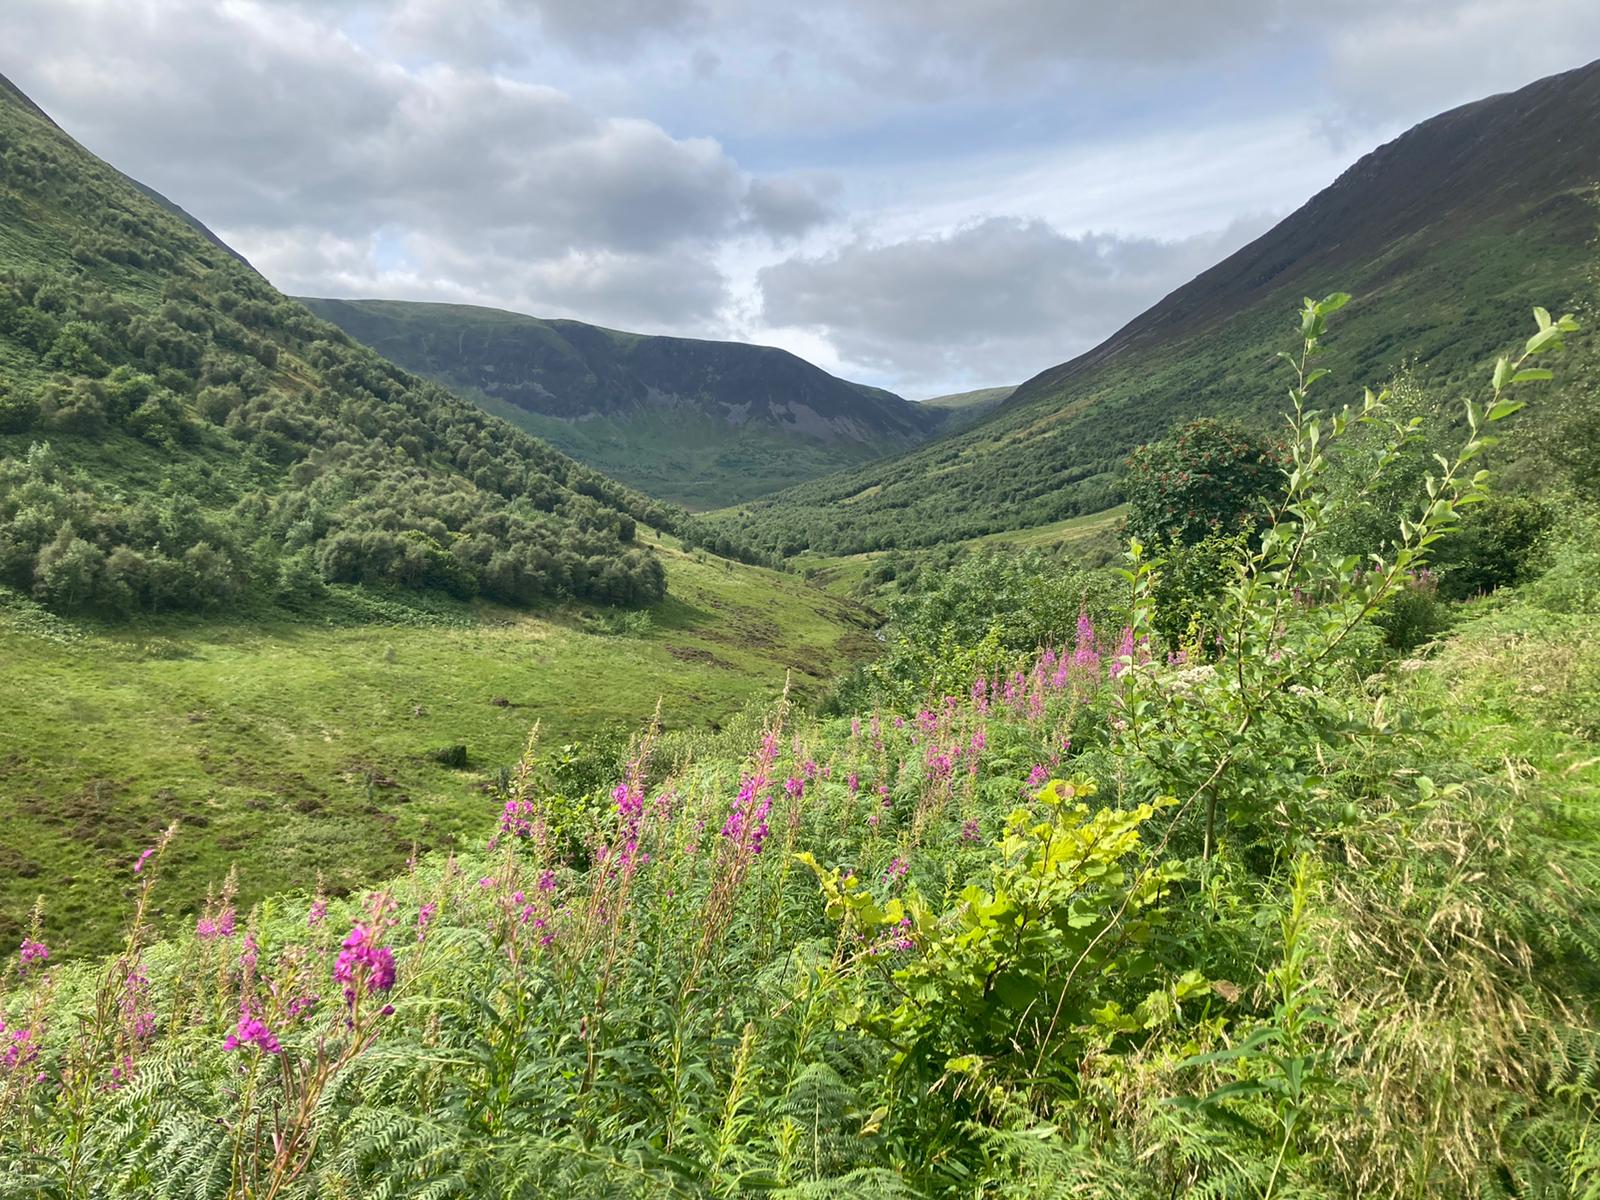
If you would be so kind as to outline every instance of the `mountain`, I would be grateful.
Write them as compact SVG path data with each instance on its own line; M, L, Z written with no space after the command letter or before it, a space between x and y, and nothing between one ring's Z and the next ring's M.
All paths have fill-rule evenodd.
M922 442L944 423L944 416L885 391L841 380L784 350L745 344L625 333L569 320L549 320L482 307L375 300L304 299L302 304L401 366L435 380L596 468L660 498L701 508L736 503L837 469L902 451Z
M956 411L985 410L995 407L1015 393L1016 385L978 389L930 397L918 402L925 407Z
M277 291L194 218L81 148L11 84L0 78L0 580L56 608L120 614L276 601L292 607L316 602L329 583L369 584L488 597L517 605L565 595L624 605L657 601L665 588L662 562L634 539L639 522L692 534L683 513L632 491L375 354Z
M720 528L775 551L837 553L929 545L1042 524L1106 508L1117 499L1117 473L1130 450L1194 416L1219 414L1267 424L1281 411L1284 381L1275 353L1293 343L1299 298L1347 290L1356 299L1338 316L1322 364L1334 372L1322 395L1349 399L1353 386L1382 383L1407 357L1421 383L1452 400L1467 382L1482 383L1485 361L1523 330L1531 305L1581 309L1595 297L1596 184L1600 177L1600 62L1438 115L1363 157L1324 190L1266 234L1184 285L1090 351L1028 380L981 423L894 459L819 479L719 516Z

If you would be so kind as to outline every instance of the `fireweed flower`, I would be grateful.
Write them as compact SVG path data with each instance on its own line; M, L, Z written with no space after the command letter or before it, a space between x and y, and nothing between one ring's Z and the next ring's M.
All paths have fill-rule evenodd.
M975 818L970 818L963 823L960 837L963 842L976 843L981 840L980 822Z
M537 885L539 890L545 893L549 893L555 890L556 886L556 880L553 870L547 869L542 872Z
M36 964L41 964L47 961L50 953L46 944L42 941L25 936L20 945L19 968L19 974L26 974L29 969Z
M326 899L320 897L313 900L307 915L307 928L314 928L322 924L327 915L328 903Z
M202 942L231 937L235 929L235 913L232 907L225 907L217 914L203 916L197 920L195 932Z
M892 883L904 878L908 871L908 864L904 858L896 856L891 861L883 877L885 882Z
M1031 789L1036 789L1041 787L1049 780L1050 772L1047 766L1043 764L1036 764L1032 769L1027 780L1027 786Z
M425 940L427 930L437 913L438 907L436 903L430 902L420 906L416 919L416 939L419 943Z
M301 1020L310 1016L320 1001L320 995L310 994L292 998L287 1007L288 1016L294 1020Z
M1117 653L1117 660L1110 666L1110 674L1113 679L1117 678L1131 663L1134 659L1135 653L1135 643L1133 631L1131 626L1125 626L1120 637Z
M253 1045L266 1054L278 1054L282 1052L282 1047L270 1029L246 1007L242 1007L235 1031L226 1037L223 1043L224 1051L238 1050Z
M859 791L860 783L858 775L852 772L847 778L847 784L848 790L852 793Z
M37 1058L39 1049L34 1039L34 1030L26 1027L8 1029L4 1021L0 1019L0 1066L7 1072L12 1072L32 1062Z
M1075 665L1086 670L1098 672L1100 660L1096 639L1096 633L1093 623L1086 610L1080 610L1076 631L1076 638L1073 659Z
M368 994L390 991L395 984L396 972L392 949L378 945L380 932L376 925L368 926L357 923L347 936L335 964L333 978L344 985L344 994L347 1005L355 1006L361 983L365 983Z
M761 852L769 832L767 821L772 799L767 790L767 772L778 756L777 731L769 731L765 736L757 756L755 773L742 777L740 790L720 831L722 837L737 847L753 856Z
M133 867L133 874L141 874L147 861L156 851L156 847L152 846L147 848L140 854Z
M138 1043L149 1038L155 1028L156 1014L150 1007L150 985L148 977L142 972L142 964L135 962L125 976L119 1006L125 1028L131 1041Z

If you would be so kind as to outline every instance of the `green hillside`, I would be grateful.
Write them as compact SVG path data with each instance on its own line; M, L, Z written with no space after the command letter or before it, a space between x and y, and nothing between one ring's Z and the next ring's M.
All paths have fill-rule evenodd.
M636 526L687 527L683 514L616 483L371 353L281 294L173 205L161 202L82 149L6 83L0 98L0 579L59 611L138 612L211 609L274 600L286 608L314 609L327 583L383 584L521 604L567 595L622 605L655 602L666 590L660 559L635 542Z
M0 90L0 666L0 822L14 833L0 845L0 939L16 936L41 885L56 897L47 927L76 953L104 949L114 929L96 898L120 876L125 855L176 816L191 829L164 914L187 912L235 861L242 895L263 896L321 872L347 888L396 868L412 845L446 846L482 809L476 786L513 759L533 718L555 737L589 742L613 721L638 722L659 702L670 725L713 724L793 676L797 695L812 692L863 653L868 615L777 573L707 557L686 514L620 485L374 354L277 292L189 216L85 152L8 85ZM465 769L434 762L434 752L465 744ZM616 654L631 668L600 675L595 665Z
M1106 508L1118 501L1118 474L1129 451L1195 415L1226 415L1275 426L1280 405L1274 358L1301 296L1352 292L1339 339L1322 363L1346 387L1380 383L1405 362L1436 395L1454 396L1465 381L1477 379L1504 332L1536 302L1582 311L1594 302L1600 168L1600 67L1599 63L1434 117L1361 159L1328 188L1268 233L1180 289L1093 350L1024 383L988 420L904 455L809 483L719 515L721 528L780 553L848 554L891 547L924 546L1041 525ZM1592 377L1578 367L1567 388L1593 388Z
M654 496L700 509L734 503L916 445L944 423L944 415L885 392L840 380L783 350L743 344L624 333L568 320L545 320L510 312L464 305L308 298L302 303L386 357L451 389L590 465Z
M871 649L871 614L775 572L684 554L673 540L640 535L666 563L675 584L669 598L638 614L566 606L536 613L446 600L419 607L337 587L322 624L270 616L148 619L136 624L67 623L0 589L0 789L0 945L16 940L36 893L50 890L47 930L66 954L108 950L119 920L100 901L148 839L175 818L184 824L160 914L164 921L192 912L209 887L236 865L241 896L252 901L323 875L331 888L352 889L399 868L414 847L442 849L480 828L491 805L481 789L517 756L531 724L539 722L549 745L583 743L596 758L589 769L611 770L618 749L606 731L637 726L658 705L669 730L713 726L790 684L796 697L811 695ZM464 767L440 764L432 754L458 744L467 748Z

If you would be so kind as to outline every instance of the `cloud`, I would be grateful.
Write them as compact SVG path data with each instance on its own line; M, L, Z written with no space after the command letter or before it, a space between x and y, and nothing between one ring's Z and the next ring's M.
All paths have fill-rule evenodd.
M768 323L823 334L856 366L918 384L1016 382L1096 344L1132 316L1259 232L1264 220L1237 223L1224 231L1173 241L1102 234L1065 235L1042 220L991 217L944 234L884 243L861 239L823 256L793 258L759 272L764 317Z
M780 176L753 180L745 196L750 225L777 238L793 238L829 221L835 215L833 204L839 189L837 181L827 177Z
M1401 0L1367 16L1360 24L1332 26L1327 42L1327 75L1341 125L1367 129L1394 120L1409 124L1444 110L1498 92L1514 90L1538 78L1577 67L1600 56L1600 5L1591 0L1543 0L1536 6L1524 0L1458 0L1445 6L1420 0Z
M25 65L20 78L69 129L125 170L174 198L216 228L230 230L253 262L280 265L286 287L314 281L306 255L285 251L289 236L328 253L321 290L329 290L378 231L409 261L404 268L445 294L515 297L541 311L571 311L592 303L591 320L672 323L712 319L725 298L720 273L702 264L724 239L757 233L787 239L827 218L826 184L811 178L753 178L712 138L674 136L650 119L596 114L563 91L491 71L435 62L407 65L374 52L312 8L209 0L18 0L15 47ZM431 0L409 0L394 15L417 35L426 32ZM479 7L482 28L466 21L464 37L480 41L501 14ZM545 21L576 21L578 6L544 5ZM384 274L365 267L356 273L378 281Z

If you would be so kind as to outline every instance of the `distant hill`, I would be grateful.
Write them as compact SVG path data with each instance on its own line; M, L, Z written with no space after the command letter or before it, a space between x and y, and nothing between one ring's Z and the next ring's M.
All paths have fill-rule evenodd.
M307 307L391 360L433 379L589 464L659 498L703 508L733 503L919 444L944 424L945 415L879 389L844 381L783 350L739 343L625 333L570 320L549 320L483 307L376 300L305 299Z
M921 400L919 404L924 408L941 410L948 414L940 433L949 434L980 420L996 409L1016 392L1016 385L978 389L936 396Z
M122 615L165 610L311 605L329 584L368 584L491 597L514 605L574 595L604 603L639 604L660 600L666 584L660 558L634 540L637 523L688 530L684 514L616 483L371 352L281 294L188 213L89 154L11 84L0 78L0 580L57 609Z
M1436 392L1454 396L1467 381L1481 382L1485 360L1524 330L1531 305L1583 308L1595 295L1596 184L1600 182L1600 62L1438 115L1360 159L1327 188L1263 236L1181 287L1092 350L1026 381L984 421L896 458L814 481L719 517L721 528L777 551L837 553L934 544L1039 525L1106 508L1117 501L1117 475L1129 450L1193 416L1217 414L1270 423L1282 406L1283 382L1274 354L1294 337L1294 310L1302 296L1345 290L1356 298L1338 317L1323 364L1344 399L1357 384L1381 384L1405 355Z

